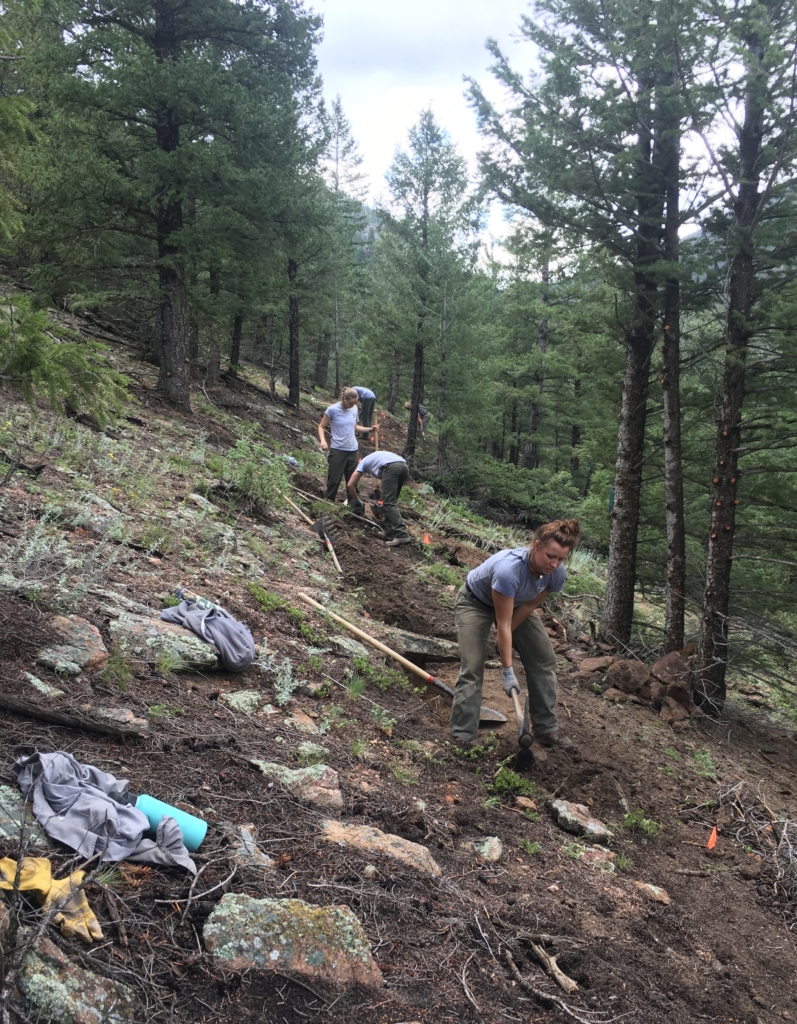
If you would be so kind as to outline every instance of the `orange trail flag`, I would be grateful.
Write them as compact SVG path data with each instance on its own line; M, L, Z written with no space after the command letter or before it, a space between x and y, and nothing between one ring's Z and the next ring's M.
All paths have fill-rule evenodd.
M716 825L712 830L711 834L707 843L707 849L711 850L715 847L717 840L717 830Z
M429 533L425 533L423 539L423 544L427 545L431 545L431 539Z

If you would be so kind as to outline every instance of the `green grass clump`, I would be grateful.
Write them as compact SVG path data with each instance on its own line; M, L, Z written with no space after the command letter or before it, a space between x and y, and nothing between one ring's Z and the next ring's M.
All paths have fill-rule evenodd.
M383 664L374 667L366 657L355 657L353 661L356 672L369 683L373 683L382 693L394 685L405 691L411 689L411 683L402 673Z
M535 856L542 853L542 848L539 842L533 842L527 839L522 839L519 844L521 849L530 856Z
M645 813L641 808L625 814L621 823L621 827L630 831L638 832L650 838L655 838L663 831L663 825L653 819L646 817Z
M710 751L705 748L696 749L693 755L695 764L694 771L698 776L716 780L717 776L717 769L712 759Z
M327 749L310 741L302 741L297 748L297 752L299 763L302 767L306 767L318 764L324 763L328 753Z
M503 764L499 769L489 788L490 794L498 796L507 796L512 794L529 797L536 796L536 785L532 780L526 779Z
M267 613L286 608L288 604L284 599L249 580L247 583L247 588L263 612Z

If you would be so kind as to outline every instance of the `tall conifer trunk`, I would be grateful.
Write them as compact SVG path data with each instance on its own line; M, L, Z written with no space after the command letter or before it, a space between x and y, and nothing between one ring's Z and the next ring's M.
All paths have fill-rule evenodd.
M240 362L240 351L242 335L243 319L243 311L237 310L235 314L231 339L230 363L229 372L235 376Z
M298 264L292 257L288 262L289 298L288 326L289 330L289 393L288 397L295 410L299 409L300 391L299 333L299 302L296 290L296 279L298 271Z
M655 337L657 302L657 285L654 266L658 257L664 203L659 176L656 172L651 101L652 73L641 80L638 101L638 146L636 178L638 220L632 318L625 336L626 358L623 382L615 473L615 498L611 516L607 585L601 624L601 634L612 643L626 644L630 639L633 617L638 527L650 363Z
M327 387L330 351L331 336L330 332L322 332L319 336L317 341L316 358L314 372L314 382L316 386L324 389Z
M541 360L540 370L535 373L535 378L537 389L537 395L533 397L529 417L528 433L529 437L524 447L522 466L527 469L536 469L539 465L539 445L537 436L542 420L542 407L541 400L545 382L544 367ZM547 310L549 299L548 291L550 266L547 245L546 253L541 272L541 284L540 301L543 307L543 315L540 321L537 334L536 345L540 354L543 358L547 350L548 334L548 321Z
M395 413L398 397L401 371L402 357L401 349L395 348L393 356L393 364L390 379L389 396L387 406L387 411L391 414Z
M160 294L160 370L157 388L179 410L190 413L190 358L186 320L186 286L184 270L179 260L180 250L174 239L183 226L183 206L179 192L175 191L172 179L162 181L156 197L156 229L159 264L158 271ZM178 52L174 5L166 0L153 0L155 19L154 48L159 63L178 60ZM156 110L156 144L161 153L172 153L180 146L180 128L175 107L163 100Z
M739 188L734 206L733 241L735 250L728 275L722 403L717 425L711 515L706 567L706 581L694 684L694 699L708 713L719 714L726 696L726 674L728 658L728 617L738 479L738 450L741 438L742 412L745 395L745 370L750 331L749 320L754 298L754 255L753 230L759 211L759 186L764 134L763 79L764 45L754 33L748 40L748 64L743 123L739 132Z

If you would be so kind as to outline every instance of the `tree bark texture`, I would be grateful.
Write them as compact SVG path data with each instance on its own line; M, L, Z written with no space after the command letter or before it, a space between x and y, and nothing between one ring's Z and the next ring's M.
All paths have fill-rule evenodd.
M753 229L759 213L760 164L763 152L764 114L762 92L764 46L757 37L748 40L749 56L743 123L739 133L739 186L734 208L734 252L728 276L722 404L716 433L710 528L706 567L706 580L696 668L693 681L694 699L707 713L720 714L726 695L726 674L729 654L728 617L738 482L738 449L740 444L747 350L751 331L749 321L754 295L754 250Z
M542 420L542 410L541 399L545 382L543 360L541 360L539 368L535 373L535 378L538 397L533 398L530 411L528 430L529 437L524 447L522 467L528 469L536 469L540 463L540 455L537 434L540 428ZM538 328L536 347L543 358L547 350L549 322L546 310L549 302L548 290L550 265L547 253L541 270L541 286L540 299L544 312Z
M183 208L180 193L172 177L163 176L156 198L156 227L160 297L160 370L157 388L179 411L190 412L190 357L186 319L186 284L180 249L173 239L183 226ZM155 27L153 46L159 62L176 61L178 56L174 5L166 0L154 0ZM156 113L156 146L163 153L172 153L180 146L180 128L177 111L167 101L159 103Z
M657 305L657 284L654 265L658 259L664 204L660 180L654 165L658 155L654 152L650 94L653 84L652 80L642 83L639 101L637 176L637 234L632 317L625 336L626 358L622 393L615 474L615 498L611 516L607 584L600 632L609 643L627 644L631 636L636 575L637 539L650 364L655 337Z
M424 346L420 329L415 346L414 355L413 381L410 412L406 443L403 452L403 457L409 466L413 466L415 462L415 456L418 422L418 409L423 382Z
M289 333L289 370L288 395L289 401L296 411L299 407L300 391L299 336L299 302L295 284L298 271L298 265L294 259L288 259L289 299L288 323Z
M391 415L395 413L398 397L401 373L402 355L401 349L395 348L393 356L393 364L391 372L390 381L389 394L387 406L387 410Z
M239 310L235 313L231 338L230 361L229 369L231 374L235 375L240 362L240 353L243 323L243 312Z
M680 383L680 290L679 267L680 132L676 113L664 123L661 143L665 201L664 259L667 267L664 288L664 315L661 383L663 394L664 474L667 550L665 601L665 652L680 650L684 645L686 569L683 468L682 463ZM678 75L674 72L667 87L675 87Z
M324 332L319 335L317 342L316 357L314 371L314 382L316 386L324 389L327 387L329 363L331 335L330 332Z

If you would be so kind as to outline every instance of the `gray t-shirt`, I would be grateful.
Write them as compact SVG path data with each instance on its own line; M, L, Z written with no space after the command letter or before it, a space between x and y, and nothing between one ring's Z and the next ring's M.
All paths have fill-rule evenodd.
M565 566L560 566L551 573L538 579L533 578L530 570L528 546L514 549L505 549L492 556L468 574L466 580L469 589L478 600L492 607L493 601L491 592L493 589L502 594L513 598L515 608L536 597L544 590L550 592L562 591L566 578Z
M361 401L370 400L375 400L376 396L374 392L369 389L363 387L355 386L354 389L357 393Z
M369 474L374 477L381 478L384 467L389 464L396 462L404 462L405 460L400 456L390 452L384 451L377 451L368 455L359 462L357 467L357 471L364 474Z
M335 450L350 451L356 451L359 447L354 426L359 422L359 413L356 405L346 410L339 401L325 410L325 415L329 418L331 433L331 448Z

